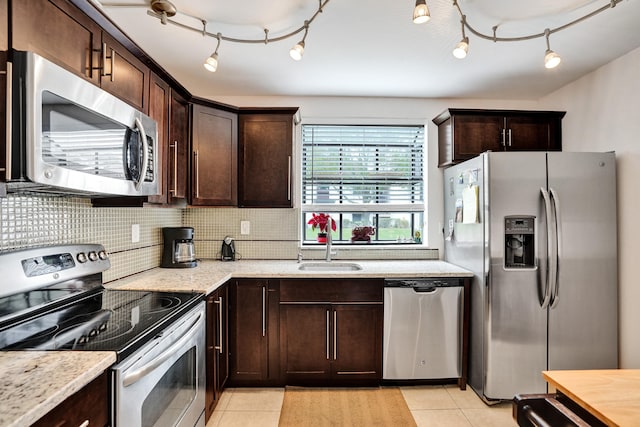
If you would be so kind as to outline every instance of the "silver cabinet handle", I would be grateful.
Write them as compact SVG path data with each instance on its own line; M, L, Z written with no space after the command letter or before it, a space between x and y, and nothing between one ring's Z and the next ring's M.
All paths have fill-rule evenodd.
M288 201L291 201L291 195L292 191L291 187L292 179L292 157L288 155L288 176L287 189L288 193L287 198Z
M510 127L508 130L508 146L511 147L512 145L512 130Z
M326 359L329 360L330 358L330 310L327 309L326 312Z
M165 361L174 356L175 352L182 348L191 337L197 333L199 329L199 323L203 313L198 313L197 317L193 322L188 331L183 334L173 345L164 351L157 357L142 367L132 372L124 377L122 382L124 387L127 387L135 383L164 363Z
M548 306L551 298L550 286L552 274L551 273L551 258L553 251L552 214L550 197L547 191L543 188L540 189L544 203L545 213L547 242L546 267L546 271L544 287L543 300L541 303L541 307L545 310Z
M266 286L263 285L262 288L262 336L265 337L266 335Z
M506 147L506 130L504 127L501 132L501 143L502 147Z
M196 199L199 198L199 172L198 161L199 163L198 154L198 150L197 150L193 152L194 161L194 165L195 185L195 195Z
M170 144L170 148L173 148L174 152L173 177L173 188L169 190L169 192L175 195L177 192L177 175L178 153L178 142L177 140L172 144Z
M333 360L337 360L337 312L335 309L333 312Z
M114 82L114 76L115 56L115 51L111 48L111 56L107 56L107 46L106 42L103 42L102 51L102 77L108 76L110 77L110 81ZM110 73L106 73L106 65L107 59L110 59L111 71Z
M219 345L215 346L215 348L221 355L223 352L223 298L220 296L214 303L218 305L219 315L218 313L219 321L219 341L220 339Z
M149 158L149 148L145 130L139 118L135 118L136 128L139 130L143 148L143 162L141 168L140 176L138 180L135 184L135 189L139 192L145 178L148 166Z

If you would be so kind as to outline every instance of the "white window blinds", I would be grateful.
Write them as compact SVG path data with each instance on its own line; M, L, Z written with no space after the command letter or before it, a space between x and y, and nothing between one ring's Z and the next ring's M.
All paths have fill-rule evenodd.
M337 125L303 125L302 130L303 151L302 156L302 205L339 205L343 210L348 204L350 209L358 205L366 205L373 209L390 208L397 208L402 204L406 210L419 210L424 208L423 162L424 142L424 126Z

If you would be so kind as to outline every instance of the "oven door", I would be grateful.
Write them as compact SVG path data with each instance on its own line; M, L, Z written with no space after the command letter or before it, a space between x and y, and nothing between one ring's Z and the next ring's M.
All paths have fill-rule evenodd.
M174 426L185 427L204 426L205 390L205 304L201 303L193 310L168 327L141 348L112 369L113 393L112 419L115 427L129 427Z

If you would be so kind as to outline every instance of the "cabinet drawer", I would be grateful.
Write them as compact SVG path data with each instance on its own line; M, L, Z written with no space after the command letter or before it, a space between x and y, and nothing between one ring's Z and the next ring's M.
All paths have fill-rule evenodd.
M280 297L280 303L297 302L383 302L383 279L366 279L332 278L330 279L289 279L281 280Z

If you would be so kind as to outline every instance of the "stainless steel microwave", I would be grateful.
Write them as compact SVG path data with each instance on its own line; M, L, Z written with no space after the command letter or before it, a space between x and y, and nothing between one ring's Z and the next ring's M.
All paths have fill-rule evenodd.
M9 114L8 120L7 163L7 189L12 192L22 191L80 195L98 197L107 195L134 196L154 195L159 193L157 147L157 125L155 121L128 104L82 78L31 52L13 51L8 67L7 101Z

